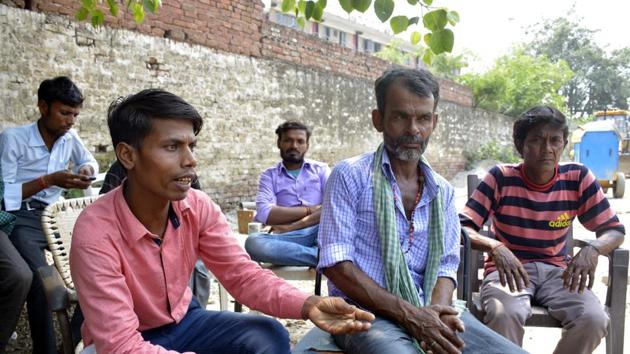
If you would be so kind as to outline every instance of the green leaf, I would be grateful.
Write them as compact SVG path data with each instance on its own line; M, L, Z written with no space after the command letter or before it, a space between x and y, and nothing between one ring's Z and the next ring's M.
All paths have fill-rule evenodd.
M407 2L411 5L416 5L418 2L418 0L407 0Z
M314 9L313 10L312 18L316 21L319 22L322 20L323 14L323 8L320 2L318 1L315 5Z
M407 17L405 16L396 16L390 19L390 26L395 35L396 34L403 32L407 29L409 24L408 21L409 21Z
M296 21L297 21L298 26L303 29L304 29L306 23L305 22L305 18L300 16L301 17L297 17Z
M410 26L414 24L417 24L419 20L419 17L415 16L416 17L409 18L409 22L408 22Z
M351 13L354 9L353 5L352 4L352 0L339 0L339 2L344 11L348 12L346 13Z
M96 5L96 0L82 0L81 2L84 8L91 10L95 9Z
M352 0L352 4L353 8L360 12L364 13L364 12L368 10L371 4L372 0Z
M110 13L115 17L117 17L119 12L119 6L116 0L107 0L107 3L110 10Z
M98 27L102 25L104 22L104 13L100 10L96 9L91 12L91 22L94 27Z
M428 44L429 48L437 55L446 52L451 52L453 48L454 44L454 36L453 32L449 29L443 29L438 31L434 31L430 37Z
M427 48L424 52L423 56L422 57L423 63L424 61L427 65L431 65L435 56L431 49Z
M304 13L307 20L311 18L313 15L314 8L315 6L315 2L311 0L307 1Z
M318 0L317 4L318 4L323 8L321 9L325 9L327 5L327 0Z
M82 7L76 12L75 17L77 20L82 21L86 20L90 12L87 8L83 7Z
M428 33L424 35L423 39L424 43L428 45L430 41L432 34L430 33Z
M133 3L131 7L131 11L133 15L135 22L139 24L143 22L144 20L145 14L143 5L139 3Z
M421 39L421 35L419 32L415 31L413 33L412 31L410 38L410 42L414 45L418 44L419 43Z
M281 4L281 11L287 13L294 10L295 4L295 0L283 0Z
M158 11L160 2L159 0L144 0L144 7L148 9L151 13L155 13Z
M395 4L393 0L375 0L374 6L374 10L376 15L381 22L386 22L391 16L393 12Z
M428 6L431 6L433 2L433 0L422 0L423 3Z
M459 22L460 18L458 12L454 11L449 11L447 15L448 22L453 26L457 23Z
M306 0L299 0L298 3L297 8L300 14L304 14L305 13L306 5Z
M440 30L444 28L447 22L447 11L443 9L437 9L426 13L423 17L423 23L426 28L432 31Z

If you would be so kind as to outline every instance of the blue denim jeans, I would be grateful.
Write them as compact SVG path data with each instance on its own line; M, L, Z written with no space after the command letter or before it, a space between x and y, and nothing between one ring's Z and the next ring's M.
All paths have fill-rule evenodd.
M220 353L267 354L289 354L290 350L288 333L281 323L270 317L222 311L209 311L200 307L197 299L193 298L186 315L179 323L175 323L142 332L142 336L145 340L169 350L180 352L194 352L200 354Z
M416 354L417 352L409 335L406 331L391 321L377 316L369 331L357 334L333 336L336 344L348 354L360 353L365 354ZM465 343L464 354L484 353L491 354L508 354L515 353L519 354L527 352L485 326L467 311L462 313L461 318L464 323L465 331L458 334Z
M253 260L260 262L271 263L276 265L295 266L309 266L313 267L317 266L318 258L317 235L318 235L319 225L316 225L281 234L258 233L249 236L245 243L245 249Z

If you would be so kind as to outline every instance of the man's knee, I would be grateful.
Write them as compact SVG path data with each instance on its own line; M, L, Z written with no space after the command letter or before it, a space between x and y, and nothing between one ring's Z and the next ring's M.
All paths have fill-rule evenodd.
M268 241L266 238L255 236L249 236L246 240L245 245L245 249L249 255L253 258L257 256L266 254Z
M598 304L598 306L594 306L586 307L581 315L575 320L573 324L569 324L569 326L580 328L600 337L604 337L607 333L608 325L610 321L609 317L601 305Z
M347 353L352 354L356 353L367 354L407 354L418 353L409 334L396 325L386 320L377 318L373 325L368 331L359 333L334 336L335 342Z
M15 267L10 271L3 274L4 278L3 283L7 285L2 287L7 291L13 293L17 295L25 296L29 289L30 289L33 277L33 272L25 265L22 267Z
M529 303L525 301L518 301L511 299L509 301L496 297L489 297L484 298L483 309L485 313L484 320L485 323L493 322L506 323L514 323L524 325L531 311Z
M282 324L275 319L263 316L252 316L252 318L248 320L246 329L243 329L248 332L248 339L246 345L247 349L253 353L267 353L271 354L280 353L290 353L289 338L289 334Z

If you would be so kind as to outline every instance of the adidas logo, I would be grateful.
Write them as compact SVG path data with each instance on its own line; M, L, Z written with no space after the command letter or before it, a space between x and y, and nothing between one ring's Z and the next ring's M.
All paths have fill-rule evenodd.
M570 215L566 212L565 212L552 221L549 221L549 225L550 227L559 228L565 228L569 226L571 226L572 222Z

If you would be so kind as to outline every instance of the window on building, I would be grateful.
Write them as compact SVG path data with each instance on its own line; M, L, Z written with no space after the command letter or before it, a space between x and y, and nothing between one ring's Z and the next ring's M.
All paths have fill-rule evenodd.
M368 39L363 39L363 51L367 53L373 53L374 51L374 42Z
M348 47L349 46L348 41L348 37L346 32L339 31L339 44L344 47Z
M290 15L278 12L276 12L275 15L275 22L281 25L288 27L294 28L298 28L299 26L297 25L295 17Z

